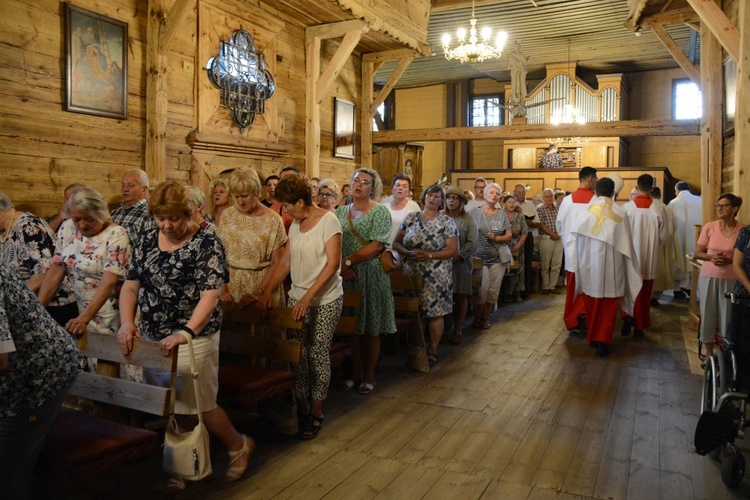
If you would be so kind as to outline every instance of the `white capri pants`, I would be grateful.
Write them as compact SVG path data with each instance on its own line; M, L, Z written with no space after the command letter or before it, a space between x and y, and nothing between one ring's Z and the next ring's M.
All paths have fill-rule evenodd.
M504 264L497 262L499 263L485 264L482 269L482 281L479 293L479 304L491 303L495 304L497 301L504 275L505 277L506 269L508 264Z

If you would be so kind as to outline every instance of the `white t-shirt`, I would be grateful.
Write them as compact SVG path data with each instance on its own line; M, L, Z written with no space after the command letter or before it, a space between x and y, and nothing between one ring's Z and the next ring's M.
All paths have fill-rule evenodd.
M408 200L404 208L399 210L395 210L391 208L390 203L384 204L391 214L392 228L388 246L391 246L401 224L405 218L409 213L421 211L420 206L412 200Z
M290 271L292 283L289 296L299 301L313 285L327 264L327 258L325 250L326 243L333 235L343 233L336 214L327 211L313 228L304 233L300 232L300 222L295 220L291 225L289 231L289 241L291 253ZM342 281L341 275L337 271L323 287L311 303L313 306L325 305L337 299L343 294Z

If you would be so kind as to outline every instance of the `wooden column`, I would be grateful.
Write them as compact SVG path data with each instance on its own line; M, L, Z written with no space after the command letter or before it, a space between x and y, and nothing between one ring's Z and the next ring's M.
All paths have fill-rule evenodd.
M317 88L317 81L320 74L320 55L321 39L317 37L307 37L306 42L306 142L305 148L306 168L306 174L311 177L319 176L320 144L320 106L318 103Z
M735 124L735 146L734 179L733 193L743 196L750 192L750 179L748 175L747 166L750 159L750 115L750 2L739 2L739 12L738 21L740 32L740 56L737 62L738 73L737 78L737 104ZM745 222L750 221L750 203L743 203L737 218Z
M723 149L723 71L722 48L720 43L710 31L705 23L701 23L701 62L700 71L703 102L703 116L701 120L701 191L703 203L702 219L704 223L713 220L716 214L713 208L713 202L721 192Z
M446 96L446 127L456 127L456 84L452 82L446 84L447 95ZM447 141L445 146L446 148L446 170L449 171L455 169L455 141Z
M146 145L145 168L152 183L160 182L166 179L166 143L165 139L167 126L168 98L167 75L167 54L162 51L159 43L162 24L162 20L166 17L165 0L149 0L147 27L147 62L146 76L147 80L146 97Z
M468 109L468 104L470 92L470 80L462 80L459 84L458 100L460 104L459 107L458 116L459 126L469 128ZM471 155L471 140L460 140L460 158L458 168L464 170L472 168Z
M360 134L361 142L361 154L360 156L361 168L365 168L372 169L372 162L373 158L372 153L372 118L369 114L369 103L373 102L374 88L373 90L374 63L362 60L362 75L361 79L362 91L362 96L360 109L361 121L361 130Z

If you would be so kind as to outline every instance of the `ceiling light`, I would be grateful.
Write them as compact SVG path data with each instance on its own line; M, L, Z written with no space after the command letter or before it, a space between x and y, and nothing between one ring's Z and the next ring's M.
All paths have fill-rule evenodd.
M463 64L468 62L472 64L490 59L499 59L507 39L507 34L501 30L498 34L495 41L495 45L491 45L491 29L488 27L483 28L481 32L483 42L479 42L476 26L477 21L475 17L474 8L474 0L472 0L472 9L468 42L466 42L466 30L462 28L457 29L457 36L459 45L454 49L450 49L450 44L451 38L449 34L444 34L442 40L444 55L447 60L457 60Z

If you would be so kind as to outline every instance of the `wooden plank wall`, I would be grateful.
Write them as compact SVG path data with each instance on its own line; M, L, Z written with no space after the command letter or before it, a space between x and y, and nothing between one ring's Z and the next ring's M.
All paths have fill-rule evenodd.
M79 182L95 187L113 205L120 201L119 186L122 172L131 168L145 168L146 17L148 0L77 0L74 5L129 23L128 119L116 120L64 111L65 74L63 4L56 0L0 0L0 56L3 71L0 84L0 186L19 208L44 216L54 214L62 200L64 185ZM256 155L215 150L194 155L185 138L197 127L195 83L206 78L204 68L206 61L197 61L197 14L193 11L180 27L168 57L169 77L169 96L167 138L167 177L206 186L211 172L250 164L266 175L289 163L304 168L305 87L304 74L304 30L297 24L280 19L284 26L277 36L276 51L281 60L275 61L276 101L282 133L278 142L286 148L282 155ZM355 53L350 59L323 103L321 115L321 175L347 181L357 164L356 160L334 159L332 155L333 97L338 96L360 105L360 55ZM229 3L241 4L244 19L234 20L239 28L252 29L254 18L279 15L265 2L262 8L235 0ZM335 51L338 40L323 43L322 55L325 66ZM180 155L191 155L187 170L178 170Z

